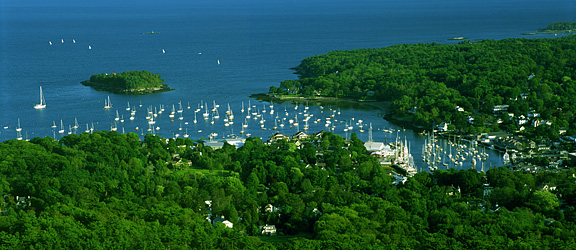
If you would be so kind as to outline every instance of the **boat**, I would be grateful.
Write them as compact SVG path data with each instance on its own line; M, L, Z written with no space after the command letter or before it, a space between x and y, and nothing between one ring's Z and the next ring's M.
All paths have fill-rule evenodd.
M89 45L88 48L90 50L93 48Z
M16 130L17 131L17 135L16 139L18 140L22 140L23 138L22 139L22 134L21 132L22 130L20 126L20 120L18 117L18 126Z
M50 127L55 128L57 127L55 123L55 121L53 121L53 125Z
M79 125L77 121L77 118L75 118L75 123L73 127L74 129L78 129L79 127Z
M183 111L183 109L181 101L178 102L179 106L179 109L177 111L178 113L182 113Z
M109 96L108 95L107 100L105 98L105 102L104 109L110 109L112 108L112 104L111 104Z
M206 105L205 107L206 111L205 112L203 115L204 119L207 120L209 119L208 107Z
M61 134L63 134L65 131L63 126L63 122L61 118L61 123L60 130L58 132Z
M18 117L18 127L16 129L17 133L18 132L22 131L22 128L20 126L20 120Z
M44 109L46 106L45 100L43 94L42 88L40 85L40 103L34 106L35 109Z

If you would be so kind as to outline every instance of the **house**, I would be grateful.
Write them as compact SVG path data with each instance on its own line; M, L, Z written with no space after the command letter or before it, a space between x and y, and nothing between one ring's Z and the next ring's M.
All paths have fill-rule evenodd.
M301 131L300 131L290 137L294 140L300 140L307 139L311 136Z
M364 143L365 148L366 148L369 153L381 151L385 148L385 144L381 142L368 141Z
M221 216L217 218L212 221L212 223L214 226L218 223L222 223L223 224L227 227L229 228L233 228L233 223L225 219L224 216Z
M288 141L290 140L289 136L281 134L282 133L277 132L276 133L269 137L269 141L272 142L274 142L284 140Z
M269 204L267 204L264 209L264 211L269 213L274 212L279 212L280 210L279 208L274 206L275 205Z
M493 107L493 111L494 113L501 112L506 112L508 110L509 106L510 105L496 105L494 106Z
M261 234L268 235L273 235L277 234L277 230L275 225L270 225L266 224L265 226L261 226L260 229Z
M318 138L322 138L325 132L326 131L322 130L318 132L313 134L313 137Z
M538 186L540 190L548 192L553 191L557 190L556 189L556 186L552 184L548 183L543 183Z

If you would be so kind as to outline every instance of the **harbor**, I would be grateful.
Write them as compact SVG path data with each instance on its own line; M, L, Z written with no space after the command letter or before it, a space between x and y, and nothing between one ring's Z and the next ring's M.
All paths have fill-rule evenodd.
M49 102L44 109L36 110L36 117L33 122L24 118L11 122L1 121L0 140L20 139L25 140L34 137L52 137L58 140L65 136L73 134L90 133L103 130L124 133L132 132L138 134L142 140L148 134L158 135L165 138L187 138L198 141L213 142L251 137L267 138L276 133L292 135L301 132L310 134L322 131L328 131L349 139L354 132L360 140L368 143L366 146L369 152L374 153L369 144L377 141L391 152L381 151L375 154L394 155L394 157L380 157L382 165L399 166L412 174L418 171L430 171L449 168L462 169L475 168L479 171L486 170L491 166L502 166L502 153L484 148L475 148L463 143L439 137L424 136L411 130L389 122L382 118L385 111L372 105L352 104L311 105L306 102L287 102L283 103L261 102L251 99L247 99L230 103L217 100L202 100L198 101L180 100L172 103L160 104L145 103L131 98L128 102L126 96L107 96L86 110L86 114L79 114L73 118L57 119L52 118L52 107ZM451 151L455 157L460 157L457 161L449 157ZM482 153L482 157L472 156L473 153ZM463 157L473 157L463 161Z

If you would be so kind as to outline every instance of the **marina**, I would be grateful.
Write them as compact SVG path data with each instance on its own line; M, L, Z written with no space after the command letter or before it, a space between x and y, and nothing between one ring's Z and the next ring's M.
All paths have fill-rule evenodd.
M5 140L21 138L23 131L34 137L53 137L58 140L67 135L106 130L122 133L132 132L138 134L142 139L148 134L158 135L167 138L186 138L194 140L211 142L225 140L239 139L256 136L266 141L268 137L277 132L288 135L304 132L310 134L322 131L328 131L348 139L355 132L358 138L366 142L378 142L395 152L394 160L387 162L383 159L381 164L402 166L410 173L418 171L430 171L449 168L462 169L474 168L480 171L485 171L491 166L498 166L502 164L502 154L485 148L478 148L453 140L438 138L431 134L423 136L411 130L393 124L383 119L383 110L372 105L358 104L329 105L325 106L294 102L275 104L248 99L239 103L224 103L214 100L202 100L198 102L184 100L171 103L155 105L132 101L116 100L108 96L104 101L104 110L101 105L94 104L92 109L86 110L91 116L79 115L70 120L60 119L60 127L56 126L57 120L50 120L46 113L51 113L51 109L42 109L45 118L42 122L17 124L3 123L4 129L0 130L0 139ZM115 108L110 105L115 102L127 102L126 107ZM183 108L182 102L191 103L196 109ZM11 132L9 128L17 126L17 131ZM129 103L142 103L131 107ZM164 107L170 107L168 112Z

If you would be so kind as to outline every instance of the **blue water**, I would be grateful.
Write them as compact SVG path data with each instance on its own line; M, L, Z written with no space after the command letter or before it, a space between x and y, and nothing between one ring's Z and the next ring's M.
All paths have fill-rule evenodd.
M298 65L303 58L336 50L383 47L403 43L452 43L448 38L463 36L472 39L500 39L522 37L520 33L533 32L557 21L576 21L576 4L572 0L452 1L381 1L371 0L349 1L247 1L219 0L195 2L187 1L173 1L169 4L153 1L30 1L4 0L0 5L0 141L15 139L19 118L23 138L54 136L58 139L66 134L76 119L80 126L79 133L93 123L96 130L110 130L117 112L127 121L115 123L119 131L147 133L146 108L165 106L165 112L157 117L157 134L166 137L182 136L186 130L192 139L208 138L214 132L221 138L233 134L240 135L243 121L249 123L246 133L265 138L272 134L276 115L277 125L285 116L284 107L289 111L289 118L299 117L301 129L305 114L313 114L308 133L330 128L324 126L327 116L338 110L342 113L335 117L337 126L333 132L347 136L342 130L343 124L353 123L356 129L361 118L364 124L373 123L373 140L390 140L397 136L379 131L388 128L400 131L398 136L411 142L417 163L423 139L410 130L405 130L382 119L382 112L358 107L312 106L304 110L305 105L281 104L274 105L276 113L271 117L269 104L249 99L248 95L266 91L283 80L297 79L290 68ZM79 83L93 74L143 69L160 74L175 91L143 96L125 96L96 91ZM221 118L212 125L198 113L196 125L192 122L195 108L201 102L218 103ZM254 110L267 108L265 130L261 130L259 120L245 119L240 110L242 102L247 106L250 100ZM183 121L168 118L172 105L184 105ZM229 103L236 118L233 125L224 126L223 117ZM44 89L47 106L45 110L36 110L32 107L39 102L39 85ZM130 113L125 110L128 102L138 110L134 121L128 120ZM50 127L55 122L59 127L61 119L66 131L62 135ZM102 109L107 95L112 100L113 110ZM486 164L501 164L500 157L494 153ZM280 132L291 134L296 130L286 125ZM368 139L368 133L357 132L361 139ZM160 32L154 36L141 34L150 31ZM537 35L529 37L553 37L553 35Z

